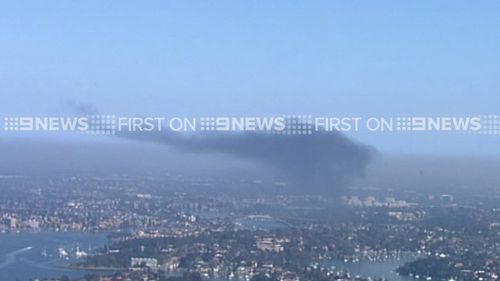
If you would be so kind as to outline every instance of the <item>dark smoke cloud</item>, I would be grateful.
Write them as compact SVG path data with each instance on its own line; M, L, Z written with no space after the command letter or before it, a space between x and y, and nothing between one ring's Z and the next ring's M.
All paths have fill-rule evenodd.
M282 135L263 133L209 133L190 135L183 135L179 133L164 133L129 132L120 134L124 137L144 141L150 141L167 145L189 153L221 153L254 161L274 170L280 176L285 177L293 189L299 191L329 193L339 193L353 179L364 175L366 168L375 153L373 148L355 142L338 132L316 132L311 135Z
M205 153L209 154L218 153L254 161L272 170L278 176L284 177L290 184L293 189L299 191L329 193L339 193L355 178L363 176L367 167L376 152L374 148L352 141L340 132L316 132L310 135L286 135L263 133L241 133L229 132L186 134L164 131L150 132L118 132L117 135L124 138L158 143L189 153ZM96 113L95 106L74 102L67 103L77 113L81 114Z

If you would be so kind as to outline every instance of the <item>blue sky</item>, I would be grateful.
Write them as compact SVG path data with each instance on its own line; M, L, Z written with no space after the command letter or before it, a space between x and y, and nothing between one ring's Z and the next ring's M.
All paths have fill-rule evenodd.
M267 115L287 113L306 113L316 115L339 115L358 116L496 114L500 101L500 1L103 1L0 1L0 115L52 114L64 111L66 101L76 101L95 105L100 111L118 114L148 114L200 116L205 115ZM392 135L359 134L353 136L388 153L475 154L487 155L500 153L499 136L415 135L396 136Z

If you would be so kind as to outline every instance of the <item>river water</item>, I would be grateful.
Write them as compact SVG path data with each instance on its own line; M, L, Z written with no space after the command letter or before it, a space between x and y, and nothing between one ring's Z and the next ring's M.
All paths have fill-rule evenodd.
M77 247L81 250L89 253L94 249L102 246L107 242L106 235L102 234L94 234L70 232L42 232L40 233L0 233L0 280L5 281L27 281L31 279L46 277L59 277L63 275L71 277L82 276L88 272L64 268L64 265L76 260L75 256ZM59 248L68 253L68 258L61 258Z
M97 273L87 271L68 269L63 266L76 260L75 254L77 247L82 251L90 253L97 248L107 244L106 234L94 234L74 232L41 232L39 233L0 233L0 280L5 281L27 281L33 279L47 277L59 277L63 275L71 277L80 277L88 273ZM393 271L405 261L389 261L377 262L363 261L356 263L335 261L328 264L334 266L336 271L347 272L355 276L382 278L392 281L411 281L415 280L408 277L399 276ZM68 258L61 258L59 248L64 249L68 254Z
M380 278L391 281L416 281L413 278L399 275L394 271L406 262L412 260L412 258L407 259L398 260L378 261L362 261L354 263L350 262L334 261L329 264L334 266L336 271L339 271L345 273L349 273L354 276L358 275L362 277Z

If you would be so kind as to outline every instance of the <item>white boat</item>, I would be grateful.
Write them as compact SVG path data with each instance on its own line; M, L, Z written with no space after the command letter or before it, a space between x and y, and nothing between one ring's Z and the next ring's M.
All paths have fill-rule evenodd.
M78 245L76 248L76 250L75 254L77 258L87 257L86 256L88 255L85 251L81 250L80 249Z
M69 254L68 253L64 248L60 247L59 249L58 247L58 252L60 257L64 258L68 257Z

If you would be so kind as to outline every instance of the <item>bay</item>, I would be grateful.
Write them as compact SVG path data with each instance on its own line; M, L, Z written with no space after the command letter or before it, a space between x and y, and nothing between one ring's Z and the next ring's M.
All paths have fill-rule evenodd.
M34 280L46 277L59 277L65 275L71 277L78 277L93 272L66 268L65 266L78 260L76 256L78 249L81 256L85 253L90 254L97 248L101 247L107 243L107 239L105 234L96 234L77 232L39 232L33 233L21 232L19 233L0 233L0 280L5 281L23 281Z

